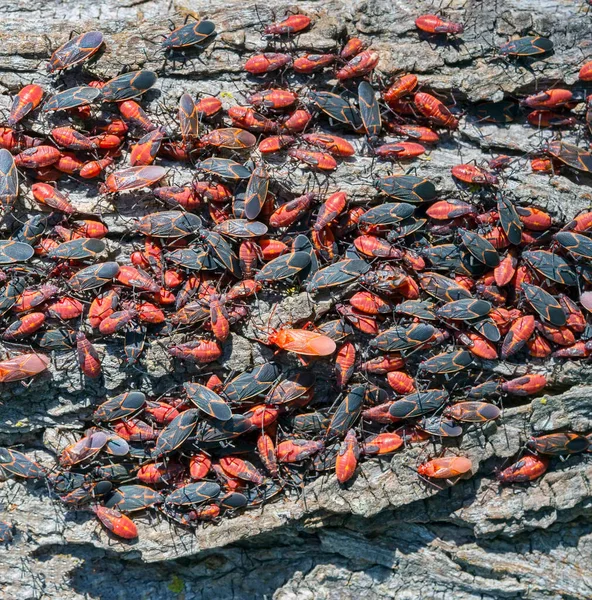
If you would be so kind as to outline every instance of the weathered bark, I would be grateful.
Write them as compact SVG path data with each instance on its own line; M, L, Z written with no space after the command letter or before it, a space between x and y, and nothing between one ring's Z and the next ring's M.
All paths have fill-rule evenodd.
M72 513L48 496L47 488L13 481L0 482L0 519L14 522L18 531L13 546L0 550L0 598L220 598L458 598L588 598L592 596L591 462L584 457L554 462L551 470L535 485L501 488L494 479L494 468L517 454L530 434L565 427L585 433L592 429L592 372L586 364L557 364L550 362L532 367L548 374L552 384L544 398L507 407L500 424L472 429L462 440L463 451L479 468L474 478L441 490L418 481L415 469L421 450L406 450L389 460L366 462L352 484L341 489L333 476L322 477L306 489L303 498L282 499L261 509L188 533L150 514L137 519L140 535L136 542L126 545L109 538L89 513ZM590 56L590 8L583 2L501 0L492 3L451 1L446 8L447 17L467 23L459 44L438 45L419 39L413 21L417 15L436 10L428 2L350 1L300 2L296 7L314 17L314 28L292 42L292 50L334 51L346 37L357 32L382 55L378 70L383 79L410 70L434 90L453 96L460 105L576 82L578 69ZM227 106L240 101L247 82L240 68L247 56L266 46L260 32L274 12L282 16L288 5L213 0L209 2L120 1L32 2L0 2L0 109L9 106L9 94L27 82L52 87L44 66L50 50L65 41L70 30L100 29L105 33L107 50L88 71L99 77L113 77L124 67L161 70L164 58L158 50L168 15L179 25L183 14L200 11L217 23L218 38L198 60L166 66L155 91L146 95L154 111L173 110L182 92L222 95ZM101 385L82 382L68 355L58 357L51 371L28 386L1 384L0 445L19 444L48 466L74 430L80 430L95 402L133 386L156 396L193 372L173 362L161 347L153 343L139 371L120 368L120 350L114 345L103 346L105 378ZM492 151L519 155L537 149L552 133L535 134L522 124L499 127L480 124L467 115L458 131L439 144L426 160L417 161L417 172L435 182L444 197L458 194L448 171L453 164L490 158ZM559 219L566 220L591 204L590 181L585 177L531 175L524 156L504 184L517 203L542 207ZM80 210L101 211L110 231L110 250L128 255L130 249L119 241L134 216L155 209L150 198L123 194L114 205L73 181L65 185ZM353 140L361 154L343 163L329 182L329 191L341 189L360 202L376 194L371 179L389 170L383 164L371 166L358 137ZM513 36L532 32L552 37L556 53L527 69L519 63L493 59L493 49ZM268 351L247 339L253 331L247 328L227 341L222 366L233 370L261 361ZM273 318L297 321L328 310L331 298L314 308L305 294L284 299ZM272 176L298 190L305 185L308 174L280 163ZM176 185L191 179L192 172L180 169L173 175ZM266 325L269 296L257 323ZM26 203L31 192L23 184L21 194ZM43 132L48 124L40 122L35 126Z

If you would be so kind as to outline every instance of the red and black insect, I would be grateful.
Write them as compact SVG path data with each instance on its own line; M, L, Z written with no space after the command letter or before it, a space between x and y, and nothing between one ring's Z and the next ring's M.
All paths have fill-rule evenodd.
M155 85L158 76L153 71L143 70L133 72L125 73L109 81L100 89L99 94L103 102L119 102L135 98L143 94Z
M207 40L215 35L215 24L209 20L199 21L189 23L172 31L163 41L162 46L165 51L171 51L198 45L203 45Z
M416 27L422 31L432 34L460 34L464 32L464 27L461 23L446 22L436 15L427 14L419 17L415 20Z
M89 59L98 52L103 44L103 34L98 31L91 31L79 35L71 39L54 51L47 66L47 72L52 73L69 68L79 64Z
M102 94L101 90L88 86L78 86L56 94L47 99L43 105L43 112L48 112L66 110L87 106L100 98Z

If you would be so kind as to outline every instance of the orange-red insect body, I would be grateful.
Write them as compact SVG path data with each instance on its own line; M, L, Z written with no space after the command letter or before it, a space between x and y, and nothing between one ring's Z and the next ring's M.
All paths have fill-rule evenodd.
M571 91L563 89L552 89L532 95L524 99L522 103L530 108L536 109L547 108L553 108L567 104L572 100L573 96Z
M48 305L46 309L49 316L66 320L77 318L83 314L84 308L83 304L81 302L74 298L66 296Z
M58 127L51 130L51 135L57 144L66 148L77 151L90 151L96 146L91 139L72 128L68 127Z
M141 128L147 131L151 131L157 127L153 124L148 116L138 103L133 100L127 100L118 104L119 111L124 119Z
M255 75L262 75L279 69L292 63L292 58L290 55L279 53L263 53L252 57L245 63L244 70Z
M434 131L427 127L415 125L403 125L387 123L388 129L399 135L404 136L417 141L417 142L430 143L438 143L441 137Z
M228 475L247 481L249 481L257 485L262 485L265 480L265 476L261 473L249 462L239 458L230 456L231 457L221 457L219 463L222 468Z
M38 106L39 106L43 96L43 90L39 85L33 84L25 86L19 91L14 100L7 120L7 124L12 127Z
M427 14L419 17L415 20L416 27L425 32L433 34L460 34L464 32L464 25L459 23L450 22L444 21L436 15Z
M453 115L445 105L433 96L424 92L421 92L414 95L414 104L418 111L435 124L452 129L456 129L459 123L458 119Z
M265 27L264 32L267 35L291 35L305 30L311 24L311 19L307 15L301 14L294 14L280 22L274 23Z
M502 383L502 390L507 393L519 396L526 396L535 394L543 390L547 383L545 376L537 374L531 374L508 381Z
M531 454L527 454L521 458L516 462L497 474L498 479L502 484L520 483L532 481L540 477L547 471L549 464L549 458L542 456L536 456Z
M411 74L407 74L397 79L388 89L383 95L384 100L390 105L390 104L411 93L416 88L418 80L416 76Z
M190 475L193 480L202 480L207 476L212 466L212 462L208 455L202 452L199 452L192 455L189 461Z
M65 195L57 190L52 186L46 183L34 183L31 188L34 198L41 204L62 212L68 214L72 214L76 211Z
M302 329L297 329L283 328L268 334L268 342L284 350L302 355L315 356L327 356L333 354L336 350L336 343L329 337L319 333Z
M0 362L0 383L11 382L29 378L47 369L49 365L50 361L48 357L44 355L36 353L27 353L4 360Z
M346 206L347 202L347 195L343 192L335 192L320 206L316 220L313 226L313 230L318 231L322 230L330 224L342 213Z
M342 157L353 156L355 153L355 149L348 141L343 138L333 135L321 133L313 133L309 134L304 134L301 138L309 144L319 147L333 155Z
M222 342L226 340L230 332L230 326L228 318L228 314L221 301L219 296L215 295L211 295L209 300L210 312L210 322L212 331L217 339Z
M51 165L58 161L60 157L60 151L53 146L38 145L23 151L16 156L14 160L17 167L36 169Z
M364 76L372 71L377 65L379 61L379 54L376 52L369 49L358 54L347 63L344 67L337 71L336 76L341 81L352 78Z
M332 171L337 168L337 164L335 160L331 155L327 153L310 151L297 148L299 149L291 149L288 151L288 155L312 167L322 171Z
M124 285L135 288L142 291L146 291L154 293L158 293L161 287L145 273L142 270L129 265L122 265L116 277L117 280Z
M45 314L40 312L33 312L25 315L16 321L12 323L2 335L2 339L11 340L29 336L43 326L45 319Z
M361 52L367 47L366 43L359 38L355 37L348 40L348 41L342 49L340 53L340 59L347 60L357 55Z
M364 441L361 447L362 453L367 456L383 455L393 453L403 445L404 439L399 434L395 433L387 432L375 435L368 438Z
M336 56L332 54L307 54L294 60L293 67L295 72L303 74L310 74L330 65L335 61Z
M257 452L266 470L274 477L278 477L278 467L275 447L272 438L262 431L257 440Z
M97 351L87 338L83 332L79 331L76 336L76 351L78 363L81 370L88 378L95 379L101 376L101 361Z
M194 341L170 347L169 350L170 354L177 358L203 364L217 360L222 355L222 351L217 342L208 340L196 340Z
M164 137L164 132L160 129L154 129L141 138L131 149L130 163L132 166L143 165L148 165L152 164L159 150L162 141Z
M378 146L375 150L376 155L382 158L395 158L399 159L414 158L425 153L425 147L420 144L413 142L395 142L393 143L389 143Z
M228 115L232 120L234 126L242 128L255 133L268 133L273 134L278 132L279 126L277 123L258 113L254 109L240 106L233 106L228 111Z
M397 394L404 395L410 394L416 391L415 382L413 378L403 371L391 371L387 373L387 380L390 386Z
M392 312L392 304L388 301L373 293L368 291L364 291L360 292L356 292L349 300L349 303L357 310L370 315L387 314Z
M354 345L349 342L345 342L341 347L336 355L335 370L336 382L339 388L343 388L346 386L354 371L356 356L356 350Z
M222 103L219 99L215 97L207 96L198 101L196 105L197 110L200 117L205 118L210 118L217 114L222 108Z
M579 79L583 81L592 81L592 61L586 63L580 68L579 75Z
M288 227L306 214L312 203L315 197L314 193L308 193L284 204L275 210L269 218L269 225L275 228Z
M402 368L405 363L399 354L387 354L367 361L360 366L361 369L377 375L385 374L392 371L396 371Z
M103 525L116 536L125 539L134 539L138 537L137 527L129 517L122 515L119 511L101 506L97 506L91 509Z
M287 90L279 89L267 89L249 96L248 100L253 106L276 110L290 107L296 102L298 98L296 94Z
M307 127L313 116L305 109L299 109L288 115L282 119L281 129L291 134L300 133L304 131Z
M452 176L465 183L483 185L495 185L498 183L498 179L483 169L475 165L467 164L463 164L459 165L455 165L451 170Z
M515 320L511 326L502 345L501 356L504 360L516 353L521 349L531 336L535 329L535 321L534 317L530 315L526 315Z
M445 479L457 477L469 472L472 470L472 464L469 459L462 457L445 457L431 460L418 466L417 470L419 474L425 477L441 479Z
M340 446L339 452L336 461L335 470L338 481L342 484L346 483L354 475L360 455L360 448L356 436L355 430L350 429Z
M95 161L90 161L86 163L80 168L79 175L83 178L88 179L92 179L98 177L113 163L114 159L110 157L106 157Z
M288 147L295 142L295 138L291 136L287 135L280 135L276 136L273 136L263 139L260 143L258 147L259 151L263 154L270 154L278 152Z

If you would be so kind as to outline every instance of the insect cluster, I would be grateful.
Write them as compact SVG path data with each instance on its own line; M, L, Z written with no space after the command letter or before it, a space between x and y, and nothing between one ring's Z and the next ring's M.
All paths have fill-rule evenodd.
M330 173L361 151L379 161L413 159L455 132L462 116L406 73L385 87L374 73L381 56L355 37L334 54L268 52L250 57L243 66L254 89L246 104L224 109L219 98L181 95L174 130L161 124L139 98L158 82L153 71L127 72L107 82L95 81L49 95L35 83L19 90L0 135L0 202L7 218L19 203L19 179L26 180L38 209L23 223L15 219L8 238L0 242L2 341L20 351L0 363L0 383L29 379L46 371L55 355L72 353L85 379L102 378L102 358L94 344L108 342L121 345L121 368L141 368L146 345L163 343L174 360L197 365L200 374L162 397L152 398L133 388L96 403L86 434L61 452L55 468L47 470L14 448L0 448L0 468L6 476L44 479L63 503L74 510L89 508L117 537L134 539L138 530L127 514L151 508L187 527L268 502L285 490L298 489L322 473L334 471L341 485L353 478L359 461L404 450L406 446L438 444L448 449L416 466L419 477L452 482L477 470L461 449L465 430L502 418L501 401L540 394L548 381L529 367L549 357L577 359L592 355L592 238L592 213L580 214L572 223L556 223L542 208L515 205L504 189L504 175L521 157L496 157L488 165L458 164L450 171L464 199L442 198L432 181L404 172L374 179L376 195L359 204L333 186ZM99 217L79 212L62 187L66 177L85 183L117 205L118 194L146 190L163 209L138 217L128 233L139 246L128 256L109 257L113 237ZM575 127L579 122L571 110L585 100L568 89L552 89L522 99L483 103L469 108L483 122L508 123L528 107L527 122L536 127ZM498 473L502 483L532 481L548 470L549 458L590 450L590 437L567 431L532 437L516 462ZM331 298L330 310L306 323L284 323L275 329L252 324L263 294L286 297L303 291L314 303ZM232 330L282 354L234 377L218 365ZM51 55L47 71L57 74L99 57L104 36L96 30L74 37ZM533 171L592 170L591 152L557 140L532 159ZM196 21L174 30L161 45L167 56L202 48L217 35L212 21ZM503 61L542 58L554 48L550 39L531 36L507 42L497 53ZM307 15L297 14L266 27L263 35L289 49L290 39L314 25ZM315 188L293 191L273 175L277 163L285 159L314 174ZM433 36L461 35L464 26L425 14L415 21L419 30ZM491 365L500 359L527 368L525 375L504 380L491 376ZM195 169L191 185L172 185L177 162ZM300 93L285 86L288 71L308 85ZM47 135L32 134L30 123L50 123ZM580 71L581 81L592 80L592 62ZM383 142L385 133L401 141Z

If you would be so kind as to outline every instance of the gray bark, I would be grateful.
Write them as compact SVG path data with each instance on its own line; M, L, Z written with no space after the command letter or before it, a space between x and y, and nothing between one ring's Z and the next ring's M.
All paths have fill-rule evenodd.
M287 497L258 510L189 532L172 526L151 513L136 519L141 534L135 543L122 543L108 537L90 513L68 511L49 496L45 486L7 480L0 484L0 519L16 524L15 543L0 552L0 597L69 599L169 598L382 599L592 598L592 464L585 456L554 462L549 472L533 485L500 488L493 470L518 453L530 434L565 427L587 434L592 428L592 371L587 364L545 362L532 367L547 374L551 383L544 398L507 406L499 426L474 427L463 439L461 451L475 463L473 477L441 490L418 479L414 467L432 450L408 449L387 460L366 462L353 482L342 489L331 474L315 481L300 499ZM591 55L589 6L583 2L512 0L448 2L445 16L466 23L461 45L437 45L418 39L414 17L439 8L427 2L333 1L297 3L296 7L314 17L314 27L293 42L293 50L335 51L346 35L361 35L380 53L379 75L384 79L409 70L438 92L451 93L459 104L576 83L578 69ZM170 65L148 97L153 111L174 110L181 93L222 94L226 106L239 102L247 86L241 67L247 57L265 46L261 33L264 24L283 14L288 5L214 0L207 2L84 0L69 2L0 1L0 108L9 107L10 94L30 81L52 88L44 66L50 51L65 41L70 31L99 29L105 33L107 50L90 71L98 77L114 77L123 67L159 69L164 61L158 46L169 16L179 25L187 10L215 20L219 36L199 61ZM31 385L1 384L0 445L22 444L25 452L47 466L82 427L94 403L133 386L156 396L194 371L173 362L161 347L153 343L139 371L120 369L120 350L110 345L98 348L104 355L105 384L84 384L68 355L57 357L50 372L34 380ZM536 133L520 123L501 128L467 119L417 166L418 174L434 181L443 196L459 197L448 170L456 163L487 159L498 153L520 154L536 150L553 132ZM591 203L589 182L585 177L532 175L525 155L509 176L505 186L517 203L545 208L558 220L568 220ZM118 242L134 217L155 210L150 198L123 194L112 204L92 193L92 188L65 184L78 209L101 212L110 230L113 249L126 254L130 248ZM362 154L342 164L329 183L330 191L342 190L359 203L376 194L371 179L390 170L380 163L369 176L370 159ZM492 59L492 48L514 37L531 33L551 36L556 53L527 69L519 63ZM229 371L262 361L269 351L247 339L253 331L248 328L227 342L222 363ZM307 319L328 309L331 299L314 308L303 294L284 299L274 317L279 320ZM289 175L293 189L305 186L308 173L280 164L273 177L281 180ZM178 185L191 179L189 170L178 170L169 178ZM23 184L20 195L26 206L31 191ZM257 324L268 323L264 311ZM578 142L568 132L563 139ZM352 141L362 151L360 137ZM44 132L48 123L35 125Z

